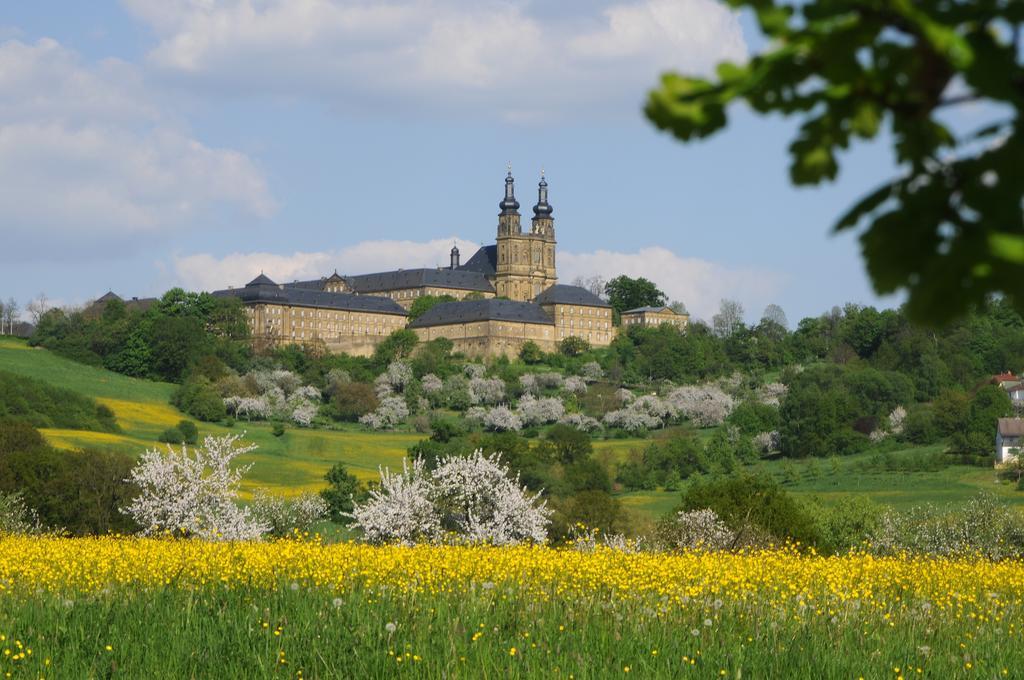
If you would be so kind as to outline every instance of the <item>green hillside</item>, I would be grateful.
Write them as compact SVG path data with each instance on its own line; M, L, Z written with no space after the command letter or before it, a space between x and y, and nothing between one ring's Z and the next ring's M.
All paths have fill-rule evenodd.
M0 337L0 369L37 378L96 399L113 410L123 431L117 434L78 430L46 429L42 432L53 445L68 449L91 447L119 450L135 455L150 447L159 446L157 435L187 416L167 403L175 385L135 379L67 360L45 350L31 348L22 341ZM266 487L286 494L322 488L324 474L335 462L344 462L359 479L377 480L379 466L400 466L407 448L422 438L421 434L368 432L355 425L332 431L289 428L281 438L272 436L269 423L238 423L232 428L200 423L200 435L244 432L260 448L242 460L253 463L245 488ZM1016 491L1013 484L999 482L991 468L953 466L930 472L897 472L871 468L871 451L830 462L818 459L758 463L757 470L774 476L796 495L816 497L829 504L851 494L864 494L879 502L899 507L925 502L960 502L983 490L995 492L1007 500L1024 505L1024 493ZM628 492L619 496L628 508L657 517L674 507L679 492L653 491ZM611 465L621 461L647 444L642 439L595 441L595 457ZM897 450L886 454L892 458L942 450L941 445Z

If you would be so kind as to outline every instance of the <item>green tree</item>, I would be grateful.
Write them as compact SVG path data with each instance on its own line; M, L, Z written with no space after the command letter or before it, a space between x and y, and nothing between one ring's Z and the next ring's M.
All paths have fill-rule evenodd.
M544 358L544 352L536 342L532 341L525 341L520 349L519 357L524 363L532 365L540 363Z
M593 451L592 441L589 435L572 427L562 424L556 424L547 432L543 445L547 447L550 453L550 458L567 465L588 459Z
M393 332L376 347L373 356L373 363L381 368L385 368L393 361L410 357L418 342L418 337L412 329L400 329Z
M344 514L352 511L354 501L362 489L360 483L355 476L348 472L346 466L342 463L337 463L329 469L324 478L328 483L328 487L320 491L320 496L327 503L332 521L339 522L344 521Z
M742 100L760 114L778 113L802 119L800 130L790 147L792 183L802 186L835 179L840 166L835 154L857 138L874 139L887 127L901 176L872 191L836 222L837 232L866 225L860 238L868 272L878 294L907 291L907 312L912 318L939 324L963 313L995 291L1012 297L1017 310L1024 310L1020 282L1024 276L1024 177L1018 168L1024 153L1024 64L1018 42L1024 20L1024 3L1001 0L885 2L878 0L728 0L731 7L752 9L770 47L744 65L720 63L714 81L668 73L647 101L646 114L655 125L684 141L710 136L727 125L727 105ZM959 135L946 124L950 108L973 103L979 127Z
M351 382L345 384L342 389L337 390L332 397L332 416L337 420L354 422L364 415L376 409L379 404L373 385L366 383Z
M418 318L433 307L439 304L456 301L455 297L446 294L438 296L429 295L420 297L414 300L408 312L408 321L412 321Z
M565 357L576 357L590 350L591 348L590 343L583 339L577 336L568 336L559 343L559 350Z
M654 283L643 277L633 278L621 274L605 284L605 293L610 304L616 312L620 313L626 310L647 306L661 306L666 304L666 295Z

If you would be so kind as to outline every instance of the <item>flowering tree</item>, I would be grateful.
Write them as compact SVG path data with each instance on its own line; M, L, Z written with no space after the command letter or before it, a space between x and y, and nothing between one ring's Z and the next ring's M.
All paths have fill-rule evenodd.
M703 386L685 386L677 388L668 395L667 400L678 414L687 418L699 427L710 427L722 424L735 407L735 400L716 385L705 385Z
M516 412L523 424L527 426L547 424L558 421L565 414L565 407L558 398L536 398L530 394L526 394L520 400Z
M290 535L294 531L308 531L317 522L327 518L329 509L325 500L316 494L304 493L292 499L272 493L265 489L258 489L254 492L250 509L255 519L269 528L268 532L273 536L281 537Z
M757 399L767 405L778 407L788 390L785 384L777 382L768 383L757 389Z
M497 431L517 431L521 430L523 425L519 416L506 406L502 405L493 408L487 411L481 422L486 429Z
M585 393L587 389L586 381L582 377L576 376L566 377L563 383L563 389L571 393Z
M497 404L505 398L505 382L498 378L489 379L480 377L474 377L469 380L469 394L471 403L476 404Z
M235 446L242 435L228 435L221 437L206 437L202 447L190 451L183 445L179 450L169 445L166 454L155 449L146 451L132 470L128 479L140 488L140 494L123 510L141 526L143 535L156 535L168 532L210 540L256 540L270 530L270 526L254 517L249 509L239 507L236 503L240 481L252 464L230 468L234 459L258 448L254 444Z
M486 367L482 364L474 363L465 364L464 371L467 377L471 379L476 378L482 378L486 372Z
M597 362L592 361L584 364L580 369L580 376L589 382L599 380L604 376L604 372L601 367Z
M428 395L440 392L443 386L442 380L434 374L429 373L422 376L421 383L422 391Z
M288 370L278 370L270 371L263 370L250 372L236 386L251 393L230 395L224 398L224 404L227 412L238 418L262 420L269 419L290 420L300 425L309 426L317 413L322 396L320 390L310 385L302 385L300 378Z
M400 396L391 395L383 398L377 409L359 418L359 422L373 429L390 429L395 427L405 420L409 415L409 410L405 400Z
M580 413L567 414L560 418L558 422L562 424L584 432L592 432L601 428L600 422L594 418Z
M756 449L763 454L771 453L779 451L780 447L780 437L779 432L774 430L759 433L753 438L753 442Z
M524 393L536 395L541 391L537 381L536 375L528 373L521 376L519 379L521 387Z
M662 534L672 548L686 550L700 549L709 550L724 550L733 546L736 540L736 535L719 517L712 509L700 509L691 511L683 511L678 513L674 521Z
M403 472L397 475L382 469L380 489L371 491L368 501L353 508L351 526L362 530L370 543L397 542L408 544L425 541L436 542L451 536L461 540L506 545L529 541L542 542L546 540L549 511L537 496L531 496L501 463L499 454L485 456L478 449L469 457L443 457L434 471L428 472L421 460L403 466Z

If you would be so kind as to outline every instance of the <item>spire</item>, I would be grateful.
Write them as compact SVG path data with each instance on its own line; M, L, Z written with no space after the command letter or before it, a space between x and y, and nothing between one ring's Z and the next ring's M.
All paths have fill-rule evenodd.
M460 252L455 243L453 243L453 246L450 252L450 269L454 270L460 268Z
M548 202L548 185L546 181L543 169L542 168L540 181L538 185L538 203L533 207L534 219L543 218L551 218L553 212L553 208Z
M498 204L501 209L501 215L518 215L518 209L520 205L516 199L514 193L514 179L511 172L511 165L509 162L508 171L505 181L505 194L504 199Z

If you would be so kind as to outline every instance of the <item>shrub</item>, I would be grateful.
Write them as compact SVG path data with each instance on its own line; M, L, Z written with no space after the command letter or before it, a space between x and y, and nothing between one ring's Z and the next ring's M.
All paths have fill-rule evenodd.
M590 350L590 343L583 339L577 336L568 336L559 343L559 352L565 356L570 357L578 356Z
M529 496L496 455L485 456L478 449L469 457L443 457L435 470L428 472L422 460L417 459L410 467L406 462L400 475L382 469L380 488L371 491L367 501L356 505L352 512L352 527L362 530L367 540L376 543L398 542L408 544L424 541L438 542L452 535L462 540L503 545L529 541L544 542L549 512L536 496Z
M519 357L525 364L536 364L543 361L544 353L536 342L527 340L520 348Z
M816 544L819 538L814 516L789 495L775 482L767 478L743 475L695 483L684 492L680 509L686 511L690 510L711 509L734 531L740 531L748 522L778 540L792 539L807 544Z
M267 534L274 537L286 537L293 536L295 532L308 533L316 523L326 518L329 511L327 502L319 495L304 493L291 499L272 493L265 489L255 489L250 507L250 511L255 521L267 527Z
M327 511L332 521L341 522L346 515L352 511L356 497L360 493L361 485L357 478L349 472L343 463L335 463L325 475L324 479L328 482L328 487L320 491L320 496L327 505Z
M103 405L99 405L93 400L78 393L32 378L5 371L0 371L0 419L21 420L35 427L50 427L108 432L115 432L119 430L111 410Z
M172 427L164 430L158 437L159 442L171 444L181 444L185 441L185 436L178 427Z
M155 449L146 451L131 471L130 478L142 491L126 508L125 512L137 521L143 535L160 535L167 532L210 540L249 540L259 538L270 530L270 525L254 517L249 509L239 507L236 503L241 480L252 464L230 469L234 458L257 449L255 445L235 446L241 436L230 435L222 437L206 437L202 447L189 451L186 447L176 450L171 446L166 454Z
M361 417L359 422L373 429L392 429L404 421L409 415L409 410L405 402L401 397L389 396L381 400L380 404L376 410Z
M736 548L738 536L712 509L704 509L681 511L669 516L659 523L657 531L657 543L662 547L673 550L726 550Z
M332 416L338 420L353 422L357 421L363 416L377 409L380 404L372 385L366 383L350 382L339 387L332 397Z
M43 534L44 528L36 513L25 505L20 493L5 493L0 490L0 536L7 534Z
M171 403L184 412L204 422L216 422L222 420L227 414L224 400L210 381L204 377L196 377L188 380L178 389L172 397Z
M182 420L177 424L176 428L180 431L183 436L183 442L187 444L194 445L198 444L199 432L197 426L192 421L186 420Z
M285 428L284 424L279 422L273 423L271 432L273 436L278 437L282 437L285 433Z

